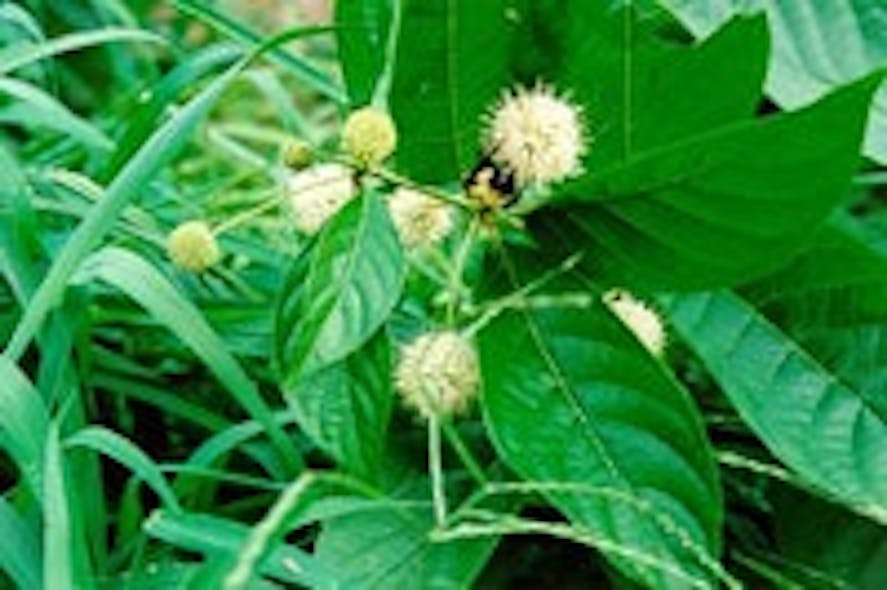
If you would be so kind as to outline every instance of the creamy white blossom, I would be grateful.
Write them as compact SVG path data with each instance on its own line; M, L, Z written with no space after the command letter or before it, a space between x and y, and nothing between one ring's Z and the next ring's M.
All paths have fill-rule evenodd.
M174 264L178 267L191 272L203 272L217 262L221 256L221 252L213 232L207 223L197 220L191 220L183 223L176 227L169 235L167 239L167 253Z
M485 148L496 164L512 172L518 185L541 184L561 181L580 172L582 158L586 151L586 140L581 109L556 93L553 88L542 84L538 84L530 90L520 87L506 91L499 102L489 114L484 139Z
M465 410L477 392L480 379L478 359L474 346L470 341L453 331L437 331L424 334L402 348L395 374L395 385L406 405L416 410L426 418L435 415L451 415Z
M631 293L621 289L613 289L604 294L604 301L610 309L636 337L640 343L656 356L661 356L665 349L667 341L667 335L662 321L658 313L644 303L635 298Z
M352 171L346 166L334 163L316 164L302 171L291 173L286 180L287 198L294 217L297 229L305 234L312 235L318 232L324 224L348 203L356 194Z
M452 231L454 212L451 205L424 193L407 187L399 187L389 198L388 203L390 215L403 245L407 248L417 248L433 245L444 239Z

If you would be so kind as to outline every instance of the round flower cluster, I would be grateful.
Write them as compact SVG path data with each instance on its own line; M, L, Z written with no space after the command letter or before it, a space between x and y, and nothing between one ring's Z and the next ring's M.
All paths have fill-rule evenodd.
M302 171L290 174L285 182L290 207L293 213L297 229L307 235L316 234L326 222L345 206L357 194L352 171L344 165L333 163L315 165Z
M471 342L454 331L437 331L423 334L409 344L403 347L395 373L395 385L406 405L416 410L426 418L437 415L447 416L464 411L476 394L480 379L479 365L475 349Z
M373 107L364 107L351 113L345 122L342 134L342 146L345 152L353 158L360 167L368 168L378 165L394 152L397 142L397 131L393 120L387 112Z
M403 245L409 249L419 248L433 245L444 239L452 229L454 213L453 208L447 203L419 191L404 187L398 187L388 200L390 215Z
M197 273L204 271L219 261L221 254L220 249L212 231L207 223L197 220L193 220L182 223L169 234L166 245L168 254L173 263L181 269Z
M485 148L496 164L513 173L519 188L530 185L558 182L581 172L581 160L586 151L586 145L581 109L564 98L558 96L552 87L538 83L530 90L520 87L505 92L500 101L489 114L484 139Z
M604 301L609 308L635 336L642 345L655 356L660 356L664 353L667 342L667 335L662 321L657 312L644 303L635 298L631 293L621 289L613 289L604 294Z

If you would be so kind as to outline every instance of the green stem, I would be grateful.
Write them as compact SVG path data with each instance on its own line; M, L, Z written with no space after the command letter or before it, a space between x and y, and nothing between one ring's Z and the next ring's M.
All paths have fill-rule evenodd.
M439 418L435 415L431 415L428 421L428 446L429 466L432 489L432 497L435 520L438 527L443 526L446 520L447 509L446 505L445 484L443 472Z
M213 234L218 236L247 222L266 213L266 212L279 206L281 201L280 197L276 195L275 196L262 202L253 207L235 215L222 223L213 228Z
M467 259L477 231L479 222L477 216L472 220L458 249L452 266L448 288L448 296L446 315L447 325L451 328L455 326L456 319L456 315L461 299L462 293L464 288L463 279L464 270L467 263Z

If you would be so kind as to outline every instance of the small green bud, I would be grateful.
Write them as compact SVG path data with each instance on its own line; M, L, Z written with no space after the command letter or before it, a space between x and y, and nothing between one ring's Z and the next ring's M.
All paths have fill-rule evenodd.
M392 154L395 150L397 142L397 133L394 121L386 111L371 107L365 107L352 112L346 119L342 134L342 146L345 152L357 161L360 166L369 167L378 165Z
M283 161L285 165L292 169L299 171L308 168L313 162L313 151L310 145L306 142L300 139L296 139L289 142L283 149Z
M177 267L195 273L203 272L216 263L221 257L220 249L209 225L202 221L195 220L182 223L169 234L167 241L167 251L170 258Z

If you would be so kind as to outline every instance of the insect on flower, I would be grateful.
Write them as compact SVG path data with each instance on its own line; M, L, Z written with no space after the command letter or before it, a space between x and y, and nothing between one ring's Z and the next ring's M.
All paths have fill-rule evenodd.
M484 156L464 182L465 189L469 198L479 204L482 210L491 210L508 207L516 202L518 198L513 173L497 165L490 156Z

